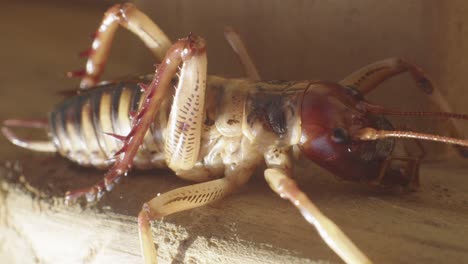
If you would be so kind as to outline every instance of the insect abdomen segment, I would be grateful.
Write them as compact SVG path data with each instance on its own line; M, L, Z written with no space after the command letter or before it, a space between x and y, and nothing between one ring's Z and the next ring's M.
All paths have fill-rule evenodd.
M117 135L125 136L130 132L132 115L137 112L143 94L137 83L120 83L107 85L102 87L69 99L58 105L50 114L50 129L53 140L60 154L81 165L102 168L106 168L113 163L114 154L123 146ZM154 133L158 133L161 126L166 125L155 122L145 137L144 142L134 160L135 167L144 168L154 167L161 162L154 158L161 152L161 143L153 137Z

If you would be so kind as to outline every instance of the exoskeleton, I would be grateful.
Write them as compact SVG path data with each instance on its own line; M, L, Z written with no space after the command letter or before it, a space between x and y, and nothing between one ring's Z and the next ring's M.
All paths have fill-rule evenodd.
M2 132L14 144L34 150L56 152L81 165L109 168L103 180L92 187L71 191L66 194L66 202L72 202L81 197L93 201L112 189L122 175L126 175L131 168L169 167L179 177L198 183L164 193L145 203L138 217L140 240L145 263L155 263L157 258L150 227L150 221L181 211L201 206L219 199L233 192L248 181L257 165L264 161L267 167L264 176L271 188L283 198L290 200L310 224L314 225L325 242L347 263L370 263L370 261L331 220L324 216L306 195L300 190L291 177L293 152L298 153L344 179L380 185L417 186L420 158L397 153L395 138L411 138L444 142L466 147L468 140L395 130L384 114L423 115L468 119L466 115L449 113L405 112L389 109L369 103L364 96L385 80L403 72L409 72L421 88L443 107L447 105L424 73L416 66L402 59L387 59L369 65L353 73L338 83L319 81L261 81L259 76L238 35L230 29L226 30L226 37L244 65L247 79L230 79L207 75L206 40L193 34L172 44L159 27L131 4L114 5L107 11L95 37L85 71L70 74L82 77L80 94L68 99L52 110L48 123L31 121L7 120ZM123 81L98 84L114 33L120 24L140 37L160 62L154 74ZM18 138L8 127L23 126L46 128L51 136L51 141L29 141Z

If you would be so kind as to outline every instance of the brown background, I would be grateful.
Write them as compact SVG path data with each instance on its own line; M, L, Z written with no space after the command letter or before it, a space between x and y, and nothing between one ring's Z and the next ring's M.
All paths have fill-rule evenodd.
M242 73L235 56L224 41L223 28L227 25L235 27L243 37L263 79L324 79L337 81L362 66L380 59L397 56L411 60L424 68L456 112L468 113L467 99L468 39L468 4L464 1L413 0L383 1L360 0L350 1L335 0L321 1L227 1L206 0L202 1L136 1L140 9L148 13L173 40L193 32L205 37L208 41L209 73L240 77ZM423 177L423 189L415 194L399 196L381 196L376 192L335 181L332 177L305 180L306 190L315 196L320 207L349 232L372 258L380 262L460 262L467 257L466 238L458 235L468 231L467 191L466 160L455 164L429 165L423 172L429 176ZM55 92L76 87L78 82L64 77L64 72L84 67L84 61L75 55L90 46L88 35L95 31L103 13L112 1L17 1L1 3L0 31L0 118L40 118L60 99ZM337 261L336 257L325 248L317 238L303 238L305 233L315 236L314 231L308 228L292 208L275 214L275 205L278 201L259 178L246 192L245 198L234 198L222 205L235 211L221 219L221 223L239 222L241 240L271 245L277 253L283 250L296 257ZM111 78L128 74L152 72L154 62L142 43L124 30L120 30L112 50L106 77ZM87 185L99 178L99 172L91 171L82 172L61 159L48 156L40 162L30 161L43 158L10 145L0 136L0 159L5 160L21 160L30 174L26 175L40 189L51 182L41 162L47 162L47 166L62 168L61 173L95 175L78 179L76 184ZM410 110L436 110L406 74L391 80L371 95L372 100L386 106L399 107ZM122 200L110 198L103 202L124 215L135 216L141 203L168 185L160 184L159 189L148 189L135 199L130 180L124 182L120 193L134 198L119 206ZM269 225L281 230L278 220L294 230L281 237L258 234L254 236L248 235L253 232L249 218L238 218L235 212L247 212L264 226L252 225L263 232L275 232L264 228ZM444 122L407 118L398 120L419 131L444 133ZM430 151L433 159L442 157L442 145L431 144L426 146ZM221 233L203 226L191 230L203 237ZM215 215L224 214L221 209L197 210L208 221ZM191 221L182 215L167 220L183 225L190 225ZM147 185L145 175L136 178L142 188ZM70 186L59 186L58 196ZM137 245L134 241L129 243L137 250ZM153 178L148 178L148 184L153 184ZM26 131L24 135L37 135ZM296 230L295 224L304 226Z

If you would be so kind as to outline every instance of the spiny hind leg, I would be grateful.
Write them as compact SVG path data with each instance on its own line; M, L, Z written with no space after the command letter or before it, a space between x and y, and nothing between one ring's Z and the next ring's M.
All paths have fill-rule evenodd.
M139 10L131 3L126 3L122 4L117 4L108 9L105 14L100 26L96 32L91 48L79 55L84 57L88 57L85 70L68 73L69 77L82 77L80 85L80 89L86 89L94 85L98 82L103 71L107 60L114 35L119 25L127 29L139 37L150 50L156 58L159 63L165 55L171 44L171 42L164 32L149 18L145 14Z
M108 134L123 142L123 146L115 155L115 161L113 165L105 175L103 180L91 187L69 192L66 195L66 201L70 203L83 196L86 196L87 200L91 201L103 194L106 190L110 191L122 175L126 175L128 171L132 166L133 160L139 148L143 141L145 135L151 125L154 121L162 102L166 99L172 86L171 83L173 77L178 70L180 64L183 63L182 70L184 66L190 77L190 72L197 69L187 69L188 65L192 65L191 62L201 56L205 56L205 42L202 38L194 36L190 36L180 40L173 44L167 53L162 63L158 65L153 80L148 86L144 86L145 90L143 96L145 98L137 113L132 116L131 131L126 135L120 135ZM184 71L182 71L180 80L184 80L185 76Z
M4 136L13 144L20 147L35 151L44 152L57 152L57 149L55 145L52 141L43 141L23 139L18 136L10 129L11 127L32 128L47 130L49 126L47 121L39 120L24 120L10 119L3 122L4 125L1 130Z
M198 49L197 53L189 59L185 60L182 65L174 98L171 107L165 137L165 155L167 164L169 168L176 172L180 170L188 170L192 169L198 159L201 143L203 125L205 118L205 98L207 71L207 59L203 41L203 48Z
M245 73L249 79L257 81L261 80L260 76L253 62L253 61L248 53L243 41L238 33L234 29L230 27L226 27L224 31L224 35L228 43L237 55L240 61L243 66Z

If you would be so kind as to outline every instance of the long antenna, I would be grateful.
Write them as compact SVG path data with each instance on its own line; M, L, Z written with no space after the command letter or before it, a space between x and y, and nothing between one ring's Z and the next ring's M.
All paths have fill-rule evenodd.
M385 138L409 138L425 140L457 145L461 146L468 147L468 140L459 139L448 137L441 136L430 134L421 133L409 131L387 130L377 130L372 128L366 127L368 128L363 128L355 132L352 136L354 139L367 141L371 140L375 140Z
M362 103L361 106L363 108L367 111L374 114L398 115L417 116L428 116L446 118L451 118L468 120L468 115L464 114L455 113L447 112L437 112L415 111L403 111L392 109L387 109L381 106L371 104L367 103Z

